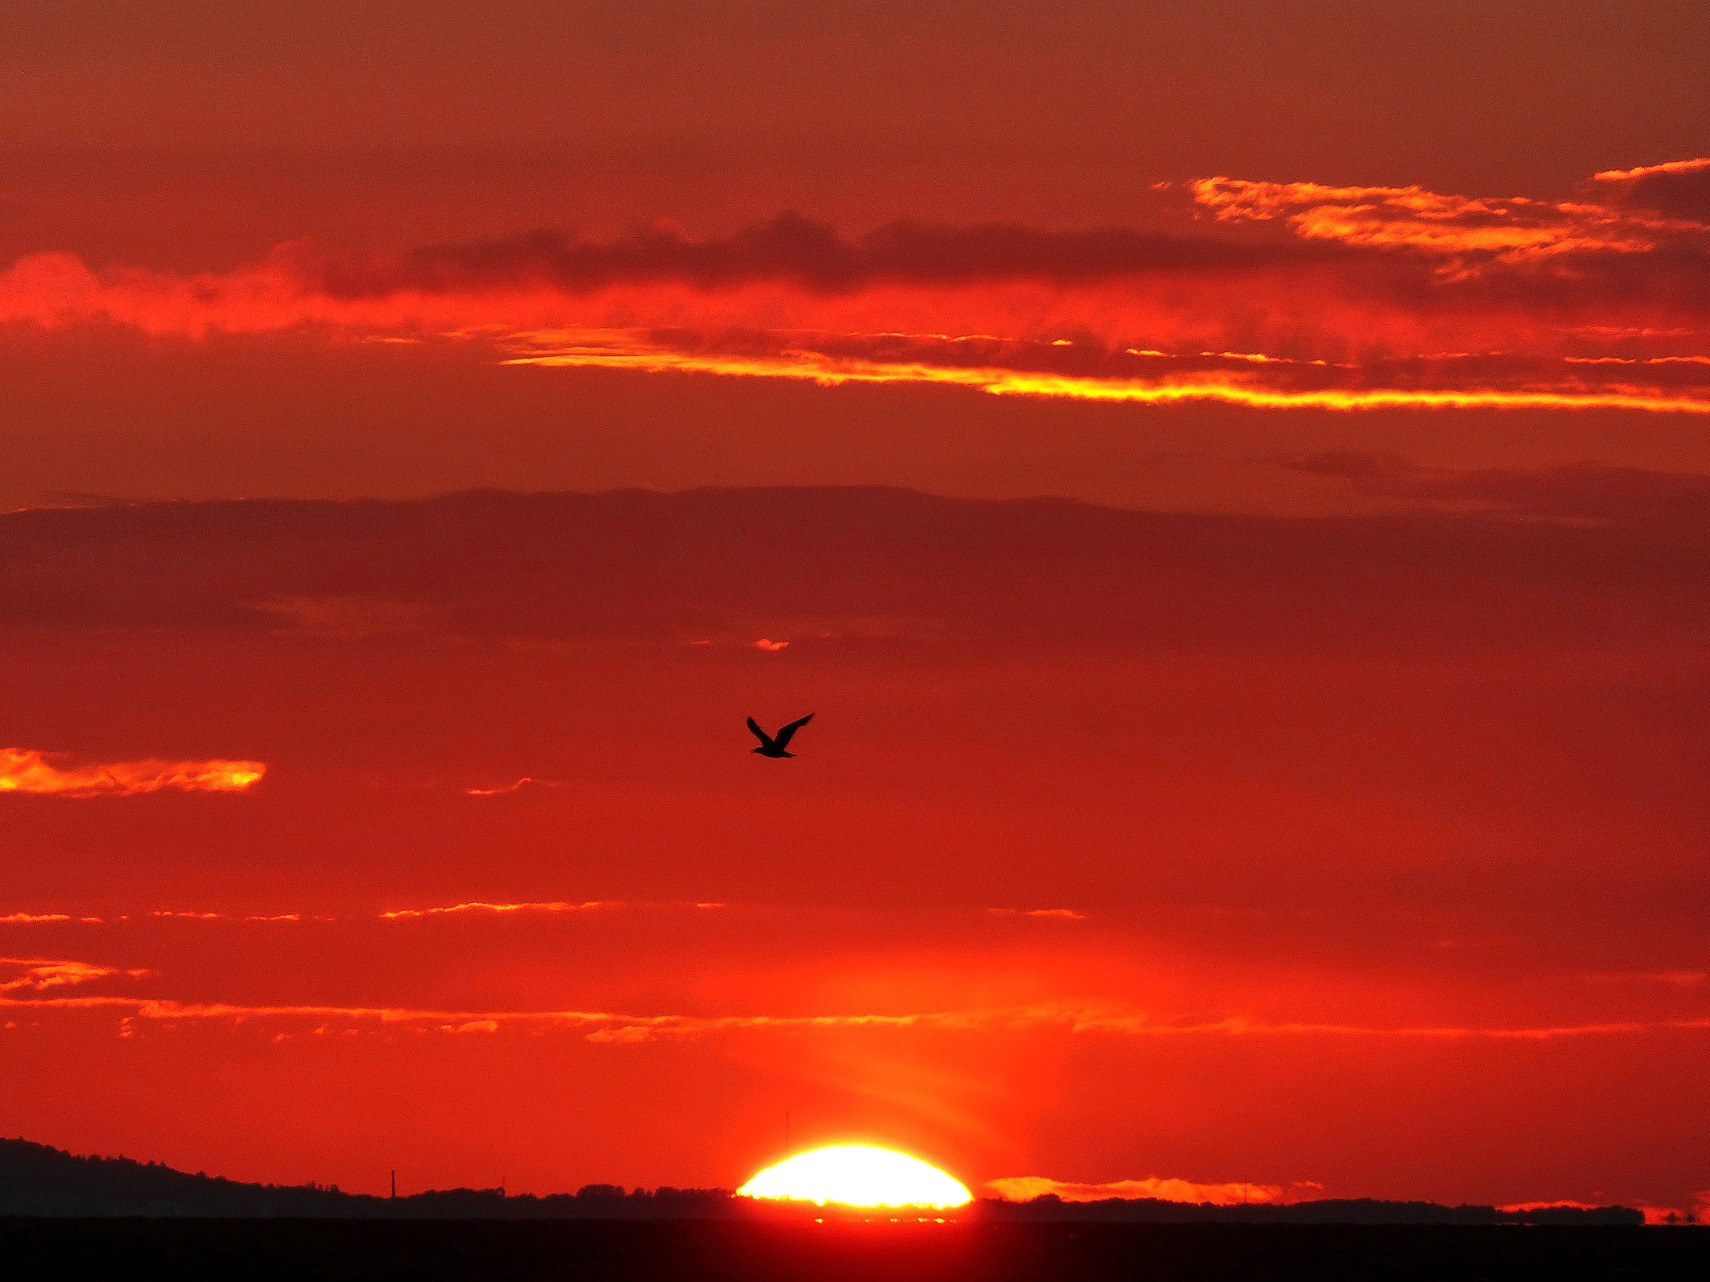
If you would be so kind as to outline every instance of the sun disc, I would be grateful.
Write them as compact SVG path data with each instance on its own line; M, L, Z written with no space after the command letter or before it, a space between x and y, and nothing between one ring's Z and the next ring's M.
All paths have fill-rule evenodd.
M951 1176L919 1159L894 1151L867 1145L837 1145L801 1153L760 1172L738 1190L738 1195L763 1199L783 1199L864 1207L917 1207L946 1208L967 1205L972 1199L969 1190Z

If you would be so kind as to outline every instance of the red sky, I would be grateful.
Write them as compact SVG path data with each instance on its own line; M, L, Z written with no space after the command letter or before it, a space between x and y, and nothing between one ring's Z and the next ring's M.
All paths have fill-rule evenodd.
M1709 1186L1710 936L1706 936L1710 442L1710 29L1703 6L1194 6L386 6L55 3L0 17L0 399L8 406L0 502L0 849L0 1132L254 1179L404 1185L737 1184L796 1140L862 1139L915 1150L964 1178L1266 1194L1689 1205ZM742 726L811 712L794 762L756 760Z

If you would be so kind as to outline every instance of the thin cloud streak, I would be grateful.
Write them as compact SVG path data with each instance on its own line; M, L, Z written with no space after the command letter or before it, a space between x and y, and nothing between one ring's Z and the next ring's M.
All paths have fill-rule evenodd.
M1595 182L1616 183L1663 174L1697 173L1710 171L1710 158L1701 157L1621 170L1617 169L1598 172L1592 177Z
M537 779L531 776L522 776L510 784L490 787L468 787L463 790L466 796L482 798L509 796L536 789L548 789L562 786L558 781Z
M1407 248L1441 254L1485 254L1510 262L1533 261L1546 256L1569 253L1641 254L1658 248L1667 237L1699 235L1710 229L1699 220L1659 218L1652 214L1582 202L1557 202L1515 197L1493 200L1435 193L1419 187L1331 186L1308 182L1255 182L1216 176L1190 184L1196 202L1225 222L1283 220L1300 238L1358 245Z
M19 972L8 979L0 980L0 993L43 990L78 985L117 977L140 978L154 973L146 969L124 969L71 959L0 957L0 968L11 968Z
M630 906L624 901L590 900L577 902L561 901L517 902L508 903L475 901L417 909L400 909L380 912L378 920L393 921L461 914L484 914L499 915L519 913L546 913L555 914L606 911Z
M728 903L713 901L659 901L587 900L583 901L528 901L506 902L472 901L418 908L400 908L372 914L331 915L291 911L275 913L236 913L183 909L159 909L136 913L134 917L176 922L279 924L321 924L358 921L388 922L465 915L500 917L512 914L583 914L593 912L652 910L714 911L728 908ZM18 911L0 916L0 925L44 925L63 924L107 925L133 921L133 913L108 917L55 912L42 913Z
M598 350L582 346L508 356L505 365L613 369L654 373L682 373L805 381L828 387L850 384L912 384L962 387L994 395L1113 403L1170 405L1197 402L1218 402L1256 409L1355 411L1380 409L1619 410L1697 415L1710 414L1710 389L1702 396L1639 388L1565 388L1561 390L1481 388L1358 388L1274 389L1255 379L1199 376L1156 380L1043 374L993 367L939 366L924 362L891 362L828 356L797 347L786 355L759 357L674 351L643 341L628 349L616 343Z
M1650 1035L1670 1031L1710 1031L1710 1017L1529 1027L1425 1026L1377 1026L1313 1022L1262 1021L1240 1016L1197 1022L1155 1021L1143 1011L1059 1004L903 1013L644 1015L595 1010L482 1010L307 1004L250 1004L91 994L40 998L0 997L0 1007L38 1012L112 1010L128 1018L151 1021L314 1021L347 1025L457 1027L471 1024L577 1030L594 1043L627 1044L753 1032L797 1034L839 1030L970 1032L1052 1031L1071 1034L1158 1038L1207 1037L1309 1037L1468 1041L1549 1041L1572 1038ZM30 988L147 973L86 966L82 963L21 959L18 964L47 967L3 988Z

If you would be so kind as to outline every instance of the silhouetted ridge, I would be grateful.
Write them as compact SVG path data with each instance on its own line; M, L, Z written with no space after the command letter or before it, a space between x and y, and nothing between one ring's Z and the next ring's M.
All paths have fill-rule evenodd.
M0 1216L116 1216L484 1219L499 1218L701 1218L724 1213L731 1197L727 1190L636 1189L594 1184L574 1194L508 1196L499 1189L434 1190L395 1198L343 1192L334 1185L282 1186L246 1183L119 1157L80 1156L20 1139L0 1139Z
M722 1189L634 1189L602 1184L585 1186L575 1194L507 1195L497 1188L429 1191L395 1198L342 1192L335 1186L281 1186L245 1183L126 1158L80 1156L20 1139L0 1139L0 1217L97 1217L509 1219L707 1219L764 1213L780 1217L825 1214L816 1208L773 1203L757 1206ZM1057 1221L1180 1224L1184 1223L1434 1225L1571 1224L1642 1225L1640 1211L1616 1206L1596 1208L1552 1207L1510 1212L1493 1207L1358 1199L1276 1204L1223 1205L1175 1203L1153 1199L1065 1202L1047 1195L1024 1203L981 1200L971 1213L981 1219L1014 1223Z

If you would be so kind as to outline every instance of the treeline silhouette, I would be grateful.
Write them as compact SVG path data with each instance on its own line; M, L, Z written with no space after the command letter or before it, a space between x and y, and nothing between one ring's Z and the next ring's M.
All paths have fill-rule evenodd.
M1573 1225L1577 1224L1638 1225L1645 1223L1641 1210L1614 1205L1601 1207L1551 1206L1512 1210L1477 1204L1448 1205L1419 1201L1389 1201L1373 1199L1327 1199L1289 1203L1207 1204L1178 1203L1156 1199L1112 1199L1072 1203L1047 1195L1022 1203L991 1201L981 1205L990 1218L1023 1222L1078 1220L1095 1222L1356 1225Z
M509 1194L498 1188L439 1190L394 1197L345 1192L332 1185L281 1186L241 1182L123 1158L80 1156L21 1139L0 1139L0 1217L152 1217L471 1220L502 1219L679 1220L765 1217L787 1219L827 1214L816 1207L785 1204L754 1205L724 1189L626 1188L607 1184L587 1185L574 1194ZM1548 1207L1515 1212L1488 1206L1381 1201L1366 1199L1232 1205L1193 1204L1144 1199L1067 1202L1049 1195L1023 1203L983 1200L961 1216L1008 1223L1083 1222L1180 1224L1207 1223L1343 1225L1642 1225L1642 1212L1626 1207Z

